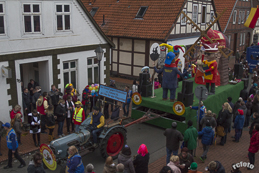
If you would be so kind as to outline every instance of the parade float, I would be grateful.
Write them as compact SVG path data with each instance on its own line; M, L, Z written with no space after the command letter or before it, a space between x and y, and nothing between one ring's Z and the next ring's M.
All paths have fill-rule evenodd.
M233 100L237 100L240 92L244 87L244 81L234 84L228 84L228 57L233 53L229 48L229 43L226 37L221 32L210 29L217 20L221 17L225 10L213 21L211 23L205 30L201 30L185 13L182 13L192 25L201 32L201 36L198 39L188 50L179 49L179 51L183 51L184 57L186 62L192 62L189 60L195 60L190 66L195 77L179 82L175 92L177 99L174 103L171 99L166 100L163 95L164 89L162 88L156 89L151 97L142 96L141 85L138 93L133 94L133 103L131 116L136 122L144 120L148 123L163 128L170 128L173 121L178 123L177 129L183 133L187 128L187 121L192 120L193 124L197 123L197 112L188 106L199 106L199 102L201 98L199 94L200 92L194 91L198 86L207 84L207 87L200 87L208 90L204 93L203 102L207 109L217 114L222 108L222 104L227 101L227 97L232 97ZM156 67L164 68L161 63L172 59L172 55L168 55L171 52L175 53L173 49L176 45L161 44L161 53ZM194 50L197 46L201 48L197 51L201 54L193 58ZM170 67L177 67L179 61L176 57ZM154 56L150 57L153 61L157 60ZM165 74L166 73L173 69L166 69ZM168 63L163 63L167 66L168 66Z

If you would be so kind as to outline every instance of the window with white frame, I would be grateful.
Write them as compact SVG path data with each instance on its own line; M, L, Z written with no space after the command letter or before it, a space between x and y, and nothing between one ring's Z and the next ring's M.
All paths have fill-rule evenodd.
M211 24L214 20L214 11L211 11L210 14L210 22Z
M204 24L206 23L206 15L207 17L206 13L207 13L206 9L206 5L203 5L202 8L201 23Z
M242 23L244 23L245 19L245 11L243 11L242 14Z
M243 33L243 45L245 45L245 33Z
M5 18L4 4L0 2L0 35L6 34L5 33L5 23L4 16Z
M34 4L23 4L23 13L24 29L25 33L40 33L41 31L41 8L40 4L32 3Z
M181 15L181 24L184 25L186 24L186 18L182 13ZM185 9L183 9L183 11L186 15L187 14L187 10Z
M70 31L71 29L71 5L69 4L56 4L56 18L57 24L56 22L57 26L56 24L57 27L57 31Z
M238 24L241 24L242 13L243 12L239 11L238 22Z
M78 87L77 86L77 61L73 60L75 61L69 61L63 62L63 72L64 86L69 83L72 83L74 88Z
M241 32L240 34L240 47L242 44L242 40L243 36Z
M246 21L248 19L250 12L251 11L247 11L246 17Z
M99 83L99 70L98 61L96 57L92 57L87 59L88 76L88 84L91 85L89 84Z
M193 22L197 24L198 22L198 4L193 4L193 11L192 18Z
M233 24L236 24L236 20L237 12L238 11L234 10L233 19Z

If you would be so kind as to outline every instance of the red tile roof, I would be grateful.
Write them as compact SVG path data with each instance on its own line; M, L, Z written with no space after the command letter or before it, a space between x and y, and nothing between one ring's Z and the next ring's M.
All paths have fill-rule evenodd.
M227 8L226 12L223 14L219 20L220 25L222 32L224 31L228 21L231 16L230 16L236 1L237 0L214 0L214 2L216 10L219 14L226 8ZM238 22L238 19L237 20Z
M149 39L166 40L172 29L173 25L176 21L177 17L180 13L185 3L185 0L118 0L120 1L114 0L81 0L87 9L88 9L89 13L93 7L99 7L94 17L94 18L97 23L102 29L106 35L111 36L129 37ZM135 17L138 11L141 6L148 6L148 8L143 18L144 19L136 19ZM103 20L103 15L105 15L105 25L102 26ZM92 5L88 5L90 1L92 2Z

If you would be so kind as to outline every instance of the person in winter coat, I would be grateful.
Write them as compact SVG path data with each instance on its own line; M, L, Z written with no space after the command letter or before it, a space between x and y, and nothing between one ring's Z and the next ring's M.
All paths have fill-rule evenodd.
M28 114L31 110L31 101L29 92L27 88L24 88L22 95L22 100L24 111L24 115L26 119L26 123L27 122L28 116Z
M54 84L52 85L51 86L51 92L50 90L49 95L51 99L52 104L54 107L54 113L56 109L57 105L58 107L59 98L60 100L59 96L63 96L63 94L58 90Z
M244 118L245 120L244 115L244 111L242 109L238 109L238 115L236 116L234 125L235 131L235 140L232 141L237 142L239 142L239 140L241 136L241 132L243 128L244 122Z
M149 157L150 153L149 155L148 150L145 144L141 144L139 148L137 153L139 154L135 157L135 158L133 162L133 163L135 167L135 172L138 173L148 173L148 169Z
M66 116L67 130L68 134L70 134L70 124L72 127L72 132L74 132L74 123L72 121L74 115L75 107L75 106L70 95L69 97L68 95L67 99L65 107L66 105L66 112L67 112Z
M67 112L66 109L65 104L65 100L61 99L58 103L58 105L56 109L55 114L57 116L58 126L58 137L60 138L66 135L63 134L63 129L64 121L66 117Z
M180 163L179 167L181 171L181 173L186 173L188 172L188 168L189 168L192 162L194 162L194 160L192 156L188 151L188 148L187 147L183 147L181 150L181 153L177 156L179 156Z
M160 171L159 173L173 173L171 168L168 166L164 166Z
M77 94L73 94L72 91L73 89L69 86L65 88L65 93L63 97L63 98L66 102L68 96L71 96L72 98L72 100L74 103L77 102L78 98L77 99Z
M82 102L83 108L85 112L85 114L87 110L90 103L90 96L89 98L90 94L90 93L86 91L89 91L89 86L88 84L84 90L83 89L82 98ZM66 99L71 98L70 100L72 101L72 100L71 96L70 96ZM86 116L88 115L84 115Z
M30 83L28 83L28 90L30 91L30 95L33 95L33 89L35 89L37 85L38 86L39 86L37 82L36 82L32 79L30 79Z
M48 92L44 92L42 96L39 97L36 103L37 111L40 113L41 117L41 129L42 127L41 133L42 133L46 134L45 129L46 129L45 124L46 126L46 113L45 113L49 106L47 99L48 94L46 93Z
M22 128L21 124L22 126L21 119L21 114L17 114L15 120L13 127L14 130L17 136L18 144L21 145L22 145L21 140Z
M127 145L126 144L118 156L118 164L121 163L124 165L124 173L135 173L135 171L132 158L131 155L131 150L129 146Z
M225 173L225 169L219 161L211 161L208 165L208 171L211 173Z
M40 141L41 125L41 119L39 113L39 111L38 113L36 109L31 112L33 113L28 114L29 118L30 128L30 132L33 136L33 140L36 147L39 147L40 145ZM38 143L36 143L36 136L37 134Z
M233 111L234 107L234 104L232 102L232 97L228 97L227 99L227 103L228 102L232 109Z
M255 125L257 125L258 124L259 126L259 113L254 113L253 116L253 120L250 127L249 128L249 132L251 138L252 136Z
M8 151L8 165L3 168L6 169L12 168L12 158L13 154L16 159L19 160L20 164L18 167L18 168L22 168L26 166L26 164L24 160L19 156L18 151L18 143L15 131L11 128L9 123L6 123L2 125L7 132L6 138Z
M244 127L248 127L249 126L250 116L252 115L251 111L252 113L252 99L250 98L249 97L246 104L247 112L245 116L245 122Z
M183 141L183 137L181 133L177 130L176 131L177 125L177 123L175 122L172 123L172 128L169 128L165 130L164 135L165 137L166 135L166 150L167 154L166 163L167 165L170 161L171 154L173 153L173 155L178 155L179 146L179 142L182 141Z
M197 120L199 120L199 131L201 131L202 130L201 121L207 111L205 106L201 100L200 114L198 119L198 108L200 107L196 106L190 106L191 109L197 110Z
M117 172L115 173L125 173L124 170L124 165L121 163L120 163L116 166L116 170Z
M196 128L194 126L193 128L193 123L190 119L188 122L188 128L184 133L184 139L185 147L186 145L188 149L190 154L193 155L193 151L197 146L197 142L198 132Z
M207 155L210 145L212 145L214 137L214 132L212 128L211 129L211 125L210 122L206 122L206 127L204 127L202 131L197 133L200 136L202 136L202 141L201 141L203 145L203 151L204 151L201 157L200 158L203 163L207 158Z
M174 173L181 173L181 171L178 166L179 166L180 160L179 162L179 157L177 156L172 155L170 159L170 162L166 165L170 167L173 172Z
M252 87L250 88L249 93L249 97L251 94L255 95L256 94L257 84L258 83L254 83Z
M238 113L237 110L241 107L241 103L243 100L240 96L238 100L235 104L234 107L233 111L232 109L233 115L233 123L235 120L235 118Z
M221 109L218 115L217 121L217 125L219 125L223 127L224 128L225 136L224 135L221 139L221 142L218 144L224 146L224 145L226 142L228 129L231 123L231 117L232 109L230 105L229 106L228 102L225 102L222 107L222 111Z
M32 162L31 160L29 163L29 165L27 169L27 173L45 173L45 171L43 167L43 162L42 164L43 156L38 152L36 152L33 156Z
M239 104L241 104L241 107L238 109L242 109L244 114L244 117L247 113L247 109L246 105L244 101L243 101Z
M48 108L48 109L46 113L46 127L49 131L48 137L48 141L51 142L54 138L54 133L53 133L55 126L55 120L57 119L56 115L55 117L53 111L54 109L52 105L51 104Z
M200 124L202 125L202 130L205 126L206 128L206 123L209 122L214 130L217 125L216 121L212 115L212 113L209 109L208 111L205 115L201 120Z
M67 160L66 167L66 171L69 173L84 173L84 167L81 156L78 153L78 151L76 147L74 146L70 146L68 152L69 155Z
M10 116L11 120L15 118L16 114L19 114L17 113L21 114L21 117L23 117L21 111L21 106L20 105L16 105L12 110L10 113ZM22 122L22 119L21 120Z
M259 149L259 125L256 125L255 128L256 131L253 135L250 140L250 145L248 151L249 151L248 155L250 163L251 164L253 164L254 166L255 162L255 153L257 153ZM247 168L250 169L252 168Z
M113 161L112 157L110 156L108 156L105 163L103 171L103 173L116 173L116 165Z
M41 95L42 95L41 92L41 88L42 87L38 86L33 90L33 96L31 97L32 99L32 104L34 109L36 109L36 102Z
M252 104L252 113L257 112L259 112L259 90L257 90L255 96L254 94L254 98Z

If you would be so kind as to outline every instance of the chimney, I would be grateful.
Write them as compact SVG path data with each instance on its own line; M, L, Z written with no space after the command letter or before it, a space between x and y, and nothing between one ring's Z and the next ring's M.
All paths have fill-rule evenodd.
M102 26L105 25L105 15L103 15L103 21Z

